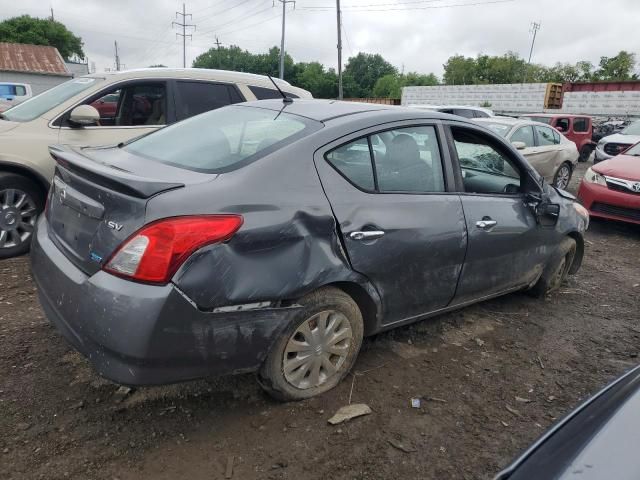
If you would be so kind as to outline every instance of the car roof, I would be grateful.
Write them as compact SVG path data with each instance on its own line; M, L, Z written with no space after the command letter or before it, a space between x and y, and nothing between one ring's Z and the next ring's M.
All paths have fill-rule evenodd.
M251 85L273 89L273 84L268 76L242 72L224 70L197 68L172 68L159 67L155 68L146 68L121 71L96 73L86 75L83 77L98 78L107 78L111 80L116 76L119 80L149 78L168 78L223 81ZM305 90L294 87L287 81L273 77L278 86L288 91L300 90L306 92Z
M548 118L556 118L554 117L563 118L574 118L578 117L583 118L589 118L589 115L566 114L560 113L526 113L528 114L523 114L520 116L532 116Z
M284 103L279 99L272 99L242 103L236 105L266 108L279 111L283 110L289 113L305 117L317 121L325 123L329 121L351 115L376 112L380 113L401 114L406 114L407 118L434 119L453 119L460 122L460 117L429 110L424 110L379 104L341 101L337 100L305 99L296 99L290 103Z
M523 125L534 125L543 126L549 128L554 128L549 125L542 122L538 122L526 119L520 118L505 117L499 116L487 118L477 118L472 120L479 123L489 123L500 124L513 127Z
M462 105L438 105L416 104L407 105L408 108L419 109L464 109L481 111L488 112L492 111L488 108L478 106Z

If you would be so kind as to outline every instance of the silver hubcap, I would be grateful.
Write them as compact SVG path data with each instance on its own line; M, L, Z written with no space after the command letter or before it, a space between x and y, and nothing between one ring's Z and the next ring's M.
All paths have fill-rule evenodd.
M566 188L569 183L570 175L570 171L568 167L566 166L562 166L564 167L561 167L557 174L556 187L563 189Z
M289 384L300 389L306 389L320 386L336 375L345 362L353 340L353 334L350 323L345 315L334 310L328 310L317 313L303 322L290 338L284 351L283 368L285 378Z
M37 215L37 209L34 201L28 194L21 190L17 189L4 189L0 191L0 248L11 248L19 246L28 241L33 232Z

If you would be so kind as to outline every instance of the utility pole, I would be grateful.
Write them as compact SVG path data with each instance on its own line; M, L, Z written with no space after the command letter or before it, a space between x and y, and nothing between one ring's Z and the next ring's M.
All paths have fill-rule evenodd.
M52 22L55 21L53 7L50 8L51 14L51 20Z
M172 22L172 26L176 25L177 26L182 27L182 33L176 33L176 36L183 36L183 68L186 68L186 37L189 36L192 40L192 34L186 34L186 27L193 27L195 32L196 25L192 24L186 24L186 17L191 17L192 20L192 14L186 14L186 8L183 2L183 12L176 12L176 18L181 15L182 19L182 23L174 21Z
M286 12L286 4L293 3L295 8L296 0L278 0L282 5L282 31L281 40L280 57L279 76L280 80L284 78L284 71L285 49L285 34Z
M116 71L120 71L120 60L118 52L118 48L117 41L114 41L115 49L115 61Z
M217 50L220 50L221 42L219 40L217 34L215 37L215 41L214 43L216 44L217 48Z
M533 33L533 35L528 62L530 65L534 46L537 32L540 28L541 26L541 22L533 22L529 33Z
M342 70L342 55L341 24L341 17L340 0L336 0L337 10L337 31L338 41L337 45L338 55L338 99L341 100L343 99Z

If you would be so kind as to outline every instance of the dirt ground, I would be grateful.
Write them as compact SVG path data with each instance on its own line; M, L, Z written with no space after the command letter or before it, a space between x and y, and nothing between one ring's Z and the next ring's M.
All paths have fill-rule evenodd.
M117 386L95 375L84 358L70 349L60 335L47 323L38 304L26 257L0 262L0 479L224 479L227 472L234 479L397 479L490 478L541 433L590 394L637 363L640 350L640 228L609 222L593 221L587 236L586 257L582 270L557 293L541 301L517 293L367 339L354 371L340 386L324 396L299 403L279 404L264 396L251 375L119 393ZM330 426L326 420L348 402L369 404L374 413L342 425ZM422 398L421 408L411 408L411 398ZM573 187L587 166L582 163Z

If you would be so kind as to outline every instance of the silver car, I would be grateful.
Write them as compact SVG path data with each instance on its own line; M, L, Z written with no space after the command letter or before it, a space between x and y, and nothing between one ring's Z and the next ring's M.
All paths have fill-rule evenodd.
M474 119L475 121L503 137L513 144L534 168L539 173L550 183L559 189L566 189L571 179L572 174L579 157L575 143L569 140L555 129L545 124L528 120L504 117Z

